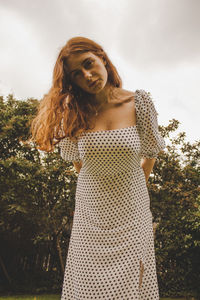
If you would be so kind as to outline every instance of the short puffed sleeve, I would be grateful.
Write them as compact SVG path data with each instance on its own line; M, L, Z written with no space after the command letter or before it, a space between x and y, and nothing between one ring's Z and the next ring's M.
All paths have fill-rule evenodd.
M78 150L78 142L72 141L69 137L65 137L65 138L61 140L58 144L58 145L60 149L60 154L63 159L70 162L74 161L79 162L81 161L80 154Z
M157 116L158 114L156 110L153 102L149 93L144 90L136 90L135 103L137 122L137 127L139 132L141 144L141 157L146 158L156 158L159 152L166 147L164 139L158 130L158 123Z

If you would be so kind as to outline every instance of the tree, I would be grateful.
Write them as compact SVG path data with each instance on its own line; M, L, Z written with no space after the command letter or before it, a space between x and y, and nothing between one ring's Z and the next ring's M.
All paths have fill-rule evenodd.
M63 276L67 245L69 240L73 217L74 205L74 199L77 177L74 172L70 172L71 164L64 162L61 158L57 149L52 153L42 153L38 151L33 143L28 143L30 135L30 122L35 114L39 102L33 98L26 101L17 101L10 94L6 102L1 97L0 146L0 188L1 192L0 231L1 240L4 244L0 251L0 261L2 268L2 274L9 285L14 284L11 288L16 288L16 279L24 285L25 276L27 279L27 272L34 272L39 274L43 271L49 270L49 275L54 269L57 275L55 277L60 278L60 285L62 276ZM59 286L56 281L55 286Z
M64 267L73 219L73 213L75 206L75 196L77 175L74 171L72 163L68 163L62 160L57 147L53 153L43 153L37 150L33 143L28 142L30 135L30 123L36 112L39 101L31 98L24 101L18 101L10 94L6 101L0 96L0 188L1 192L0 229L1 246L0 251L0 277L4 278L0 290L10 289L23 292L56 291L61 289ZM200 278L199 261L200 246L199 231L200 202L199 191L199 172L200 142L198 141L192 144L185 141L185 133L178 134L175 138L171 138L171 133L178 129L179 121L172 119L167 127L160 126L159 129L164 138L170 138L166 149L160 153L156 162L148 183L151 199L151 208L155 223L157 227L155 237L156 256L160 293L164 296L173 296L194 294L198 295Z
M200 167L199 163L200 151L200 142L198 141L192 144L185 141L185 133L179 133L178 136L169 139L171 143L167 147L167 151L162 152L155 164L153 174L150 178L149 183L149 188L152 200L152 212L157 225L155 244L156 248L157 266L159 277L159 285L164 296L173 296L193 294L200 295L200 289L199 285L200 279L200 268L199 264L200 244L200 222L199 215L200 217L199 179L199 173ZM173 119L167 128L161 127L160 129L163 136L169 137L171 132L177 130L179 122Z

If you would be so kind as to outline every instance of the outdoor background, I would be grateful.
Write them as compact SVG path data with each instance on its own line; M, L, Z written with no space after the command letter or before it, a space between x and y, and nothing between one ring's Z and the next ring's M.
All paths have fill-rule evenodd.
M68 39L75 36L83 36L93 39L102 46L118 70L123 82L123 88L133 91L143 89L150 92L158 112L159 129L166 141L168 147L159 156L149 181L149 188L154 221L157 225L155 243L159 284L161 296L185 296L193 295L198 298L200 294L199 284L200 280L199 259L200 248L199 217L199 161L200 155L199 126L200 46L200 0L194 0L41 0L0 0L0 179L1 200L0 219L0 293L36 293L45 292L60 293L74 210L74 197L77 175L71 164L65 162L60 158L58 148L54 153L41 155L35 146L25 142L28 138L30 122L36 112L38 102L48 91L51 86L53 68L59 52Z
M30 97L35 97L39 99L47 92L51 85L52 71L59 51L69 38L76 36L84 36L93 39L102 45L116 66L123 81L125 89L134 90L141 88L150 91L159 112L159 122L164 125L175 116L181 122L180 129L186 131L188 140L193 141L199 138L198 126L200 106L199 96L200 76L200 20L199 16L200 6L200 0L74 0L33 0L0 0L0 38L1 44L0 67L0 93L4 95L11 92L19 99Z

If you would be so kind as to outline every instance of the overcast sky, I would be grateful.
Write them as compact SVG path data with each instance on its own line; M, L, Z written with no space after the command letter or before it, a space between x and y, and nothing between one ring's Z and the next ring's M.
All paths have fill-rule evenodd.
M41 99L51 86L53 68L59 52L69 38L76 36L83 36L93 39L102 46L118 70L123 82L123 88L133 91L137 89L143 89L151 92L158 113L159 125L167 125L173 117L181 122L179 131L186 131L187 140L193 142L199 139L199 117L200 107L199 100L200 78L200 0L41 0L0 0L0 36L1 48L0 63L0 95L6 96L10 92L18 99L26 99L30 97Z

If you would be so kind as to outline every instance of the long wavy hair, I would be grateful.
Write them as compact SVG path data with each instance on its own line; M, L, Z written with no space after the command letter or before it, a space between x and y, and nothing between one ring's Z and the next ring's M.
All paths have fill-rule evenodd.
M86 92L71 81L67 69L67 58L72 54L90 52L103 59L106 63L105 67L106 67L108 74L108 83L113 87L122 87L122 81L116 69L101 46L92 40L87 38L78 36L68 40L66 44L61 50L56 61L53 71L52 85L48 93L44 95L43 99L39 103L37 115L32 121L31 126L32 141L36 143L38 149L50 152L54 150L54 146L62 139L67 136L74 141L82 132L91 128L90 116L94 116L95 110L95 105L92 99L93 95Z

